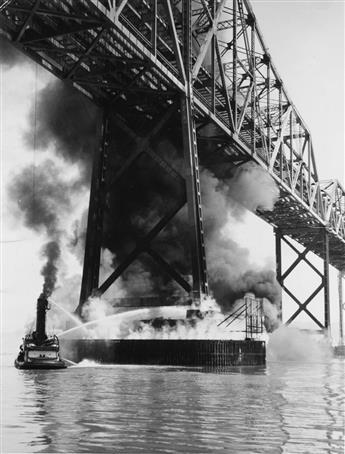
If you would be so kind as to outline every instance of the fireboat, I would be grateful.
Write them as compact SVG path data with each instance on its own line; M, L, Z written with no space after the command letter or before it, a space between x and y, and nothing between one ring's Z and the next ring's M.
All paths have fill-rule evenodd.
M49 308L48 302L45 296L41 294L37 301L36 326L36 330L28 334L23 338L23 342L20 346L20 350L18 355L14 362L15 367L19 369L61 369L67 367L65 362L60 357L59 341L56 335L51 336L47 336L46 331L46 312Z

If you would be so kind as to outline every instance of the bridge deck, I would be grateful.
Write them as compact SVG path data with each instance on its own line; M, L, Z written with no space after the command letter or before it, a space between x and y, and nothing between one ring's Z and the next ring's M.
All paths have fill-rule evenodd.
M314 239L316 230L326 228L329 233L330 264L340 270L345 268L345 191L337 181L321 182L318 176L310 132L292 102L266 48L250 4L245 0L234 0L231 8L222 0L216 12L211 12L205 2L195 2L193 13L193 88L199 145L206 141L213 143L212 155L203 158L228 167L251 158L267 170L279 185L281 196L273 212L257 213L263 218L323 258L325 253L322 241ZM2 31L13 44L60 79L69 80L71 84L99 105L114 106L124 124L136 124L138 136L144 135L187 87L182 62L184 35L180 1L158 0L102 0L56 1L14 0L3 4L0 11L0 26Z

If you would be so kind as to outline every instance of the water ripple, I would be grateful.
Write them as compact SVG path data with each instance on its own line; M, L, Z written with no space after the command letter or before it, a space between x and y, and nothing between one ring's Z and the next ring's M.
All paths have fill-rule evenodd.
M3 452L90 453L185 453L296 453L344 453L344 363L337 361L325 364L272 363L260 371L230 371L218 375L203 371L146 367L74 367L64 371L18 371L11 367L3 369L4 392L3 407Z

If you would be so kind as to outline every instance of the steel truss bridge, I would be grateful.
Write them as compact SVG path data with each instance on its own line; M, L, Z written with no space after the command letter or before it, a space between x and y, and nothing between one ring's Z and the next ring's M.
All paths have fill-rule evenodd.
M66 81L104 109L102 142L94 163L80 307L94 290L103 294L141 253L147 253L189 294L199 297L208 290L199 169L199 162L217 173L252 160L270 173L280 189L280 197L273 211L257 213L274 227L276 236L277 278L287 293L299 305L289 322L305 311L321 329L329 327L329 264L341 272L345 269L345 189L335 180L325 182L319 179L311 134L289 96L265 44L253 10L248 0L48 0L3 0L0 4L0 31L19 49L56 76ZM108 278L100 284L99 279L102 221L106 207L106 194L114 190L119 179L142 157L152 160L176 182L178 188L174 205L133 248ZM188 207L191 253L192 285L152 247L152 242L186 202ZM154 139L173 123L182 136L185 162L185 174L181 176L169 163L153 150ZM285 286L285 280L302 260L320 276L320 286L303 302ZM110 171L111 149L111 121L133 141L135 147L117 171ZM307 306L320 291L324 292L324 318L322 322L309 311ZM286 270L282 269L282 242L298 253L295 262ZM323 270L319 270L306 256L311 251L323 260ZM297 249L292 239L300 243Z

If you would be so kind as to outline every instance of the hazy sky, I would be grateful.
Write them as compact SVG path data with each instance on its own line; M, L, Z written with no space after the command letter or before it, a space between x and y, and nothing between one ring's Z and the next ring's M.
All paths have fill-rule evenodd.
M253 0L252 4L262 32L272 57L290 95L312 134L318 170L322 179L339 178L344 184L344 2L322 1L261 1ZM17 219L8 216L2 221L1 268L2 330L21 329L26 321L32 314L36 299L41 289L40 262L39 251L44 239L21 226ZM17 169L34 159L33 146L24 145L22 134L28 122L27 117L37 89L44 85L50 76L42 69L32 64L14 68L9 71L2 70L0 83L1 95L1 124L2 206L3 213L7 214L7 199L3 189ZM250 215L246 223L234 233L239 242L251 248L253 260L257 262L268 260L274 261L274 241L272 228ZM306 293L315 284L314 277L302 268L303 284L298 277L291 283ZM331 271L332 284L331 289L333 317L337 318L338 305L335 272ZM322 313L322 299L320 295L315 312ZM301 323L310 326L309 320L305 317L300 317ZM292 312L298 306L292 305L287 314ZM286 261L291 260L293 256L286 254ZM305 280L308 275L308 286Z
M269 1L252 0L252 4L261 30L273 60L297 109L311 131L320 179L337 178L344 183L344 1L283 1L279 0Z

